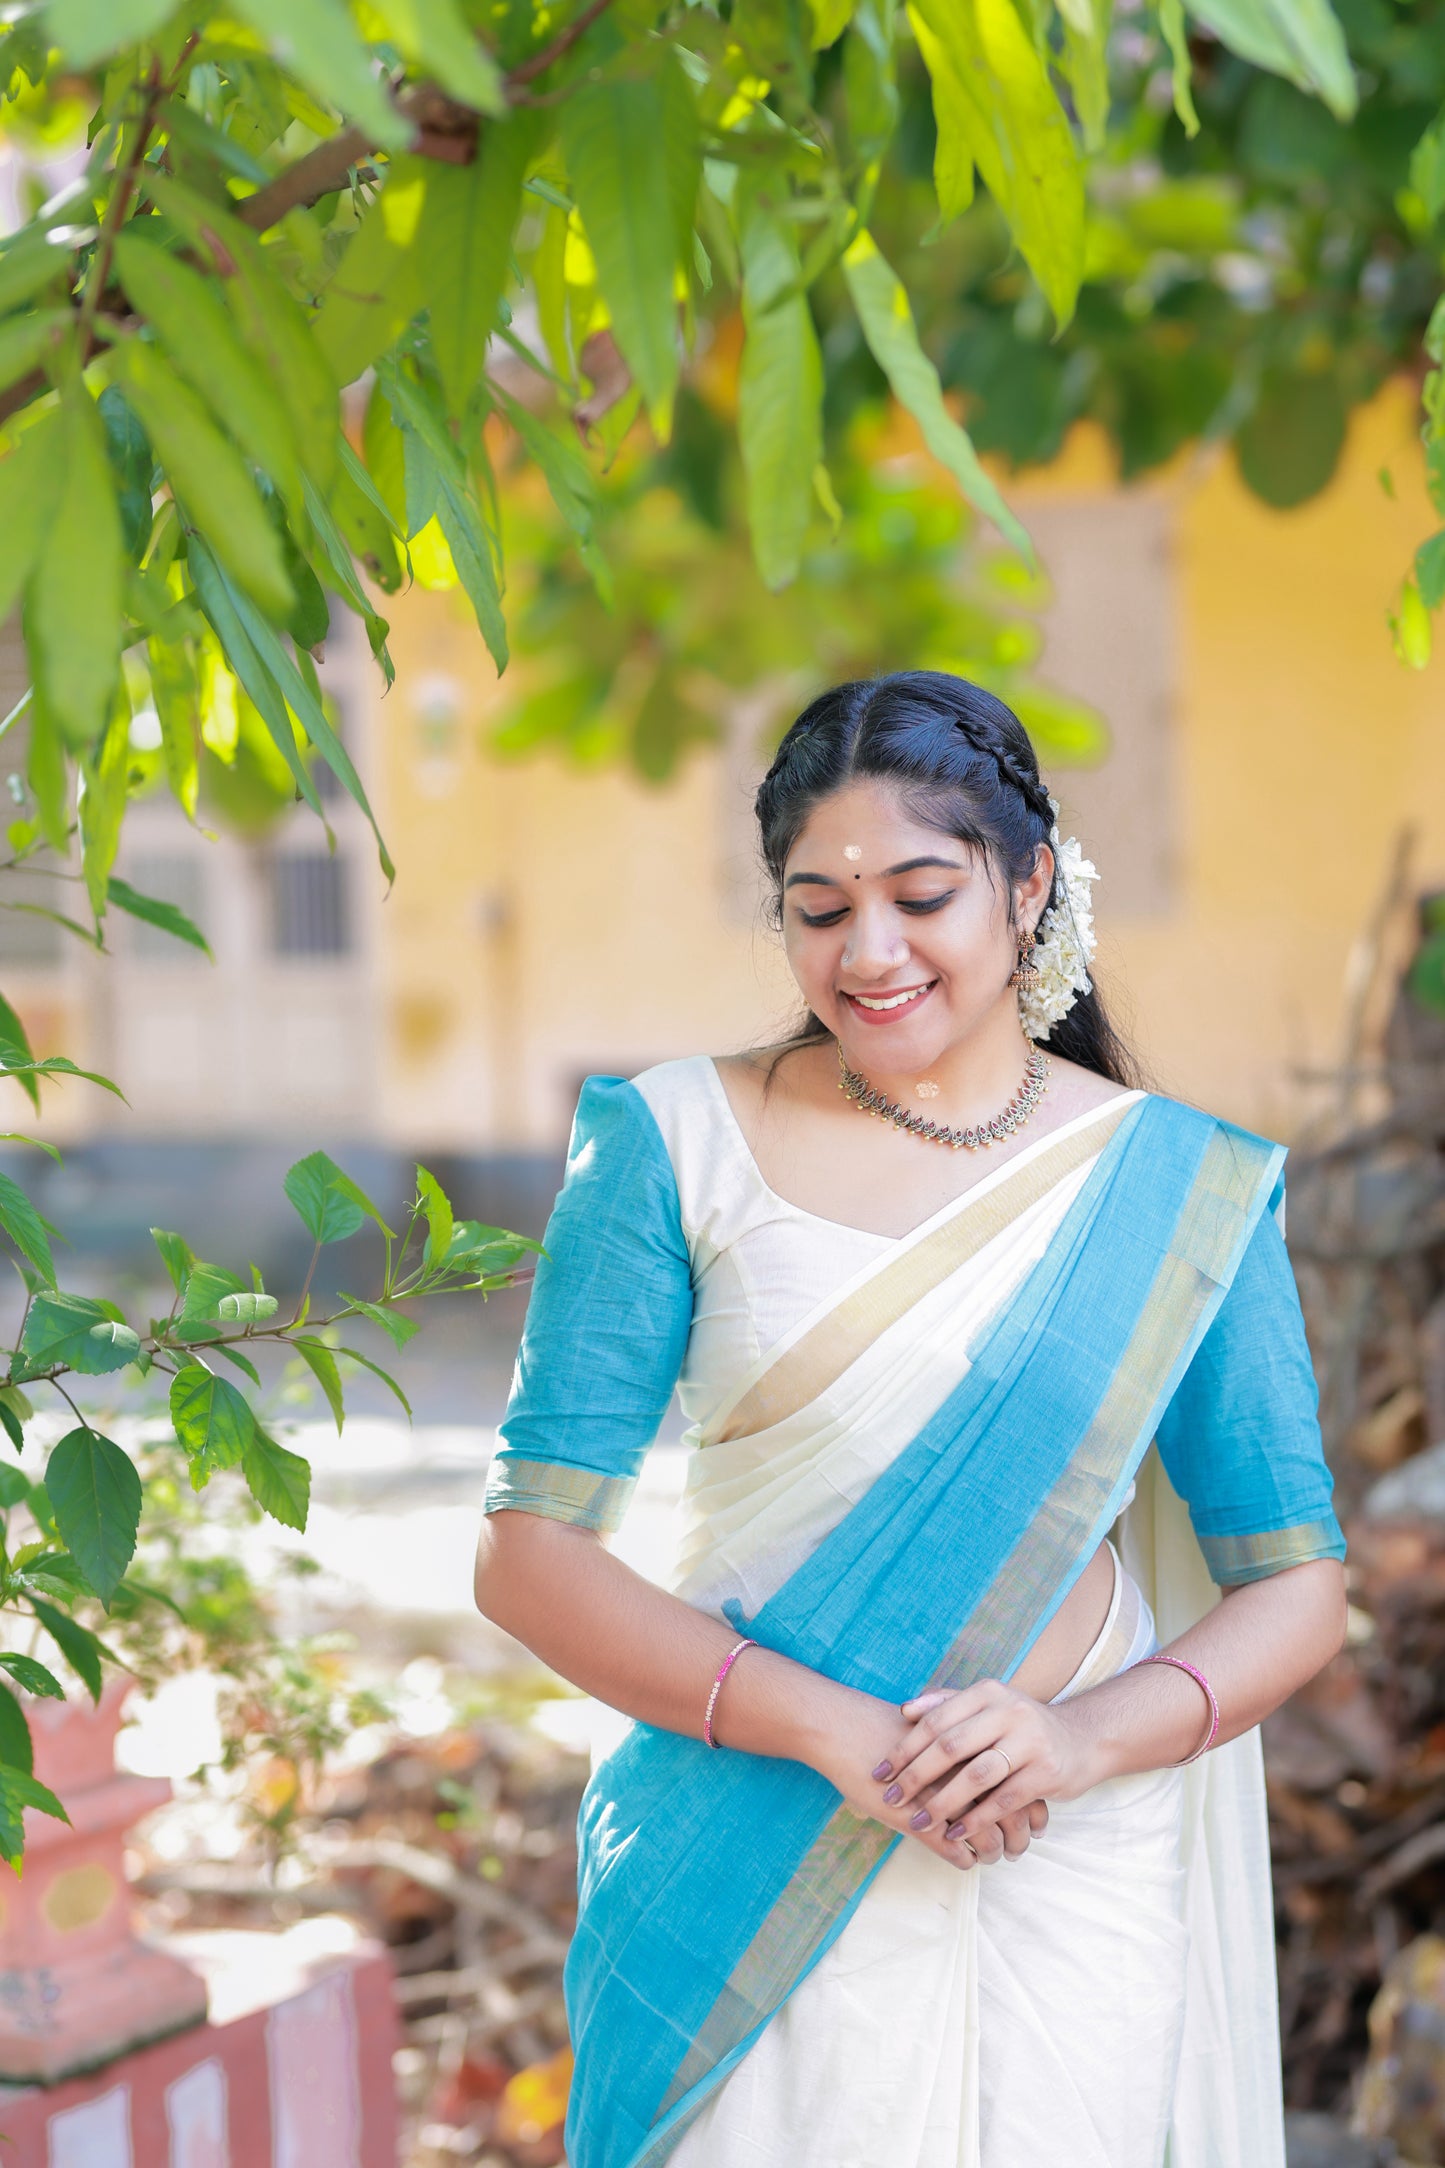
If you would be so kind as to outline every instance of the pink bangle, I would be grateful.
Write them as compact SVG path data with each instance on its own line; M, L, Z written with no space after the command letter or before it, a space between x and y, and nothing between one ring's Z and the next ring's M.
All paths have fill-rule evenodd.
M1157 1653L1143 1659L1140 1668L1144 1664L1167 1664L1179 1669L1194 1679L1206 1695L1211 1709L1212 1719L1208 1735L1197 1749L1174 1766L1185 1766L1200 1758L1213 1744L1218 1733L1221 1719L1218 1701L1208 1680L1200 1671L1187 1661L1171 1655Z
M736 1660L744 1650L757 1644L754 1640L745 1638L738 1641L726 1655L714 1679L708 1699L703 1722L703 1736L708 1747L716 1750L718 1743L712 1733L712 1718L722 1684Z

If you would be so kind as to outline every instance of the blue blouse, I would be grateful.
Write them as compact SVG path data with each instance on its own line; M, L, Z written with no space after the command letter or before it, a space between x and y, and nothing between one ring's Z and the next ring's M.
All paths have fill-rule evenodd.
M486 1512L519 1509L599 1531L617 1527L682 1370L694 1313L694 1269L668 1147L641 1092L623 1079L594 1076L583 1087L569 1148L565 1178L546 1232L509 1401L487 1487ZM1283 1183L1256 1225L1232 1283L1156 1426L1156 1442L1169 1481L1184 1500L1212 1576L1221 1586L1260 1578L1310 1559L1345 1555L1317 1419L1317 1391L1295 1282L1278 1219Z

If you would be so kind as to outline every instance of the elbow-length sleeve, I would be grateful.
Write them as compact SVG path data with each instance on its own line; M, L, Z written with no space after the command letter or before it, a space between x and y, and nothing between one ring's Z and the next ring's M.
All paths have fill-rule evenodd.
M616 1529L671 1398L686 1348L693 1310L691 1270L671 1162L655 1120L637 1089L620 1078L589 1078L578 1102L563 1184L547 1226L505 1415L483 1502L488 1514L512 1508L594 1530Z
M1325 1460L1317 1415L1318 1397L1297 1289L1282 1233L1282 1186L1263 1211L1223 1300L1157 1427L1156 1440L1169 1480L1186 1503L1212 1578L1221 1586L1253 1581L1316 1558L1344 1558L1345 1542L1332 1506L1333 1481Z

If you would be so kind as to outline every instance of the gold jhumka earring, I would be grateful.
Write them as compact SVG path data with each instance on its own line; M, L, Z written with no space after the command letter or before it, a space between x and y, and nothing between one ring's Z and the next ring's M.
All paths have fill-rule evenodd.
M1009 981L1010 985L1022 991L1031 990L1039 984L1040 972L1031 960L1037 937L1033 929L1026 929L1020 938L1017 963Z

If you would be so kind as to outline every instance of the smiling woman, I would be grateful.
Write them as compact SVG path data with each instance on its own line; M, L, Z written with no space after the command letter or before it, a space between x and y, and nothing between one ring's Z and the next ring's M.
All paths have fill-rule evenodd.
M1343 1631L1342 1545L1319 1445L1313 1378L1281 1229L1283 1148L1142 1087L1090 981L1086 877L1015 717L986 691L936 673L909 673L827 693L790 730L757 797L762 846L806 1020L787 1043L723 1061L695 1057L585 1087L489 1490L477 1585L481 1607L567 1676L639 1721L594 1776L582 1809L580 1918L566 1978L577 2067L567 2133L578 2168L1034 2168L1161 2168L1166 2157L1226 2168L1284 2168L1258 1720L1335 1653ZM692 1427L681 1562L671 1594L640 1581L605 1550L675 1385Z

